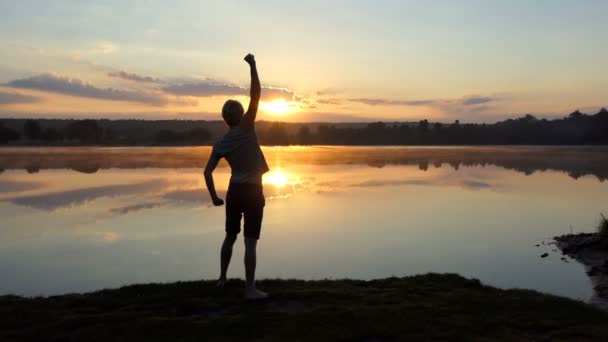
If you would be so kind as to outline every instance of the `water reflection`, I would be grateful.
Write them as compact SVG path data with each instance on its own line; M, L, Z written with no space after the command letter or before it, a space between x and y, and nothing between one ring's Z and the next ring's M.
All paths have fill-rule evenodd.
M321 165L361 164L381 168L388 165L417 165L420 170L427 171L430 165L438 169L445 164L457 170L462 166L482 166L493 165L530 175L535 172L551 170L564 172L574 179L587 175L593 175L603 182L608 176L608 147L412 147L265 147L264 152L268 159L281 160L287 165L298 163ZM202 168L210 152L210 147L185 148L0 148L0 170L22 169L32 173L45 169L70 169L84 173L94 173L101 169L122 168L128 169L143 168ZM219 167L227 167L224 162Z
M159 179L132 184L124 184L90 187L67 191L54 192L37 195L26 196L8 197L5 199L14 204L31 207L36 209L47 210L55 210L61 208L72 207L87 204L97 199L105 197L109 198L137 194L144 194L157 191L167 186L167 181L163 179Z
M264 175L264 184L268 184L281 188L288 184L289 179L288 175L280 168L277 168Z
M19 192L40 188L43 184L38 182L24 181L20 181L8 180L0 179L0 193L4 193Z
M131 213L136 213L142 211L146 209L151 209L159 207L164 203L161 202L151 202L147 203L142 203L130 205L114 208L109 209L110 214L118 214L123 215Z
M332 277L372 278L428 272L457 272L497 286L530 288L577 298L587 298L592 294L584 271L575 263L566 264L557 258L538 258L542 251L534 244L568 231L571 223L577 231L592 228L603 205L608 182L601 182L607 156L605 148L553 150L558 157L545 155L547 149L525 148L399 149L395 148L365 149L335 148L272 148L265 151L272 171L263 177L267 203L263 233L260 272L261 277L321 278ZM223 234L223 210L212 207L202 179L202 168L208 148L179 149L152 149L74 149L55 149L47 153L26 151L22 156L12 150L0 151L2 168L6 169L0 178L0 274L12 274L0 283L0 293L40 294L90 290L136 282L167 281L216 277L218 244ZM230 175L227 166L216 171L216 182L220 196L224 196ZM41 170L36 173L28 173L25 166L35 165ZM237 263L231 274L243 274ZM595 177L570 177L582 173ZM96 173L73 172L76 168Z

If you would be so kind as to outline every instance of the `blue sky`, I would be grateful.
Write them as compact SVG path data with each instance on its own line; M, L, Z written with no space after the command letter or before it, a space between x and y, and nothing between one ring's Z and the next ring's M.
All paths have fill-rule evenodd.
M442 121L494 121L527 113L543 116L562 116L577 108L592 111L608 104L608 40L607 1L257 1L10 1L0 0L0 113L13 116L79 117L93 114L111 117L162 117L213 118L229 96L247 102L248 69L242 58L248 51L256 54L263 84L268 87L261 117L271 120L304 121L327 119L334 121L364 119L416 120L426 118ZM188 89L185 95L172 90Z

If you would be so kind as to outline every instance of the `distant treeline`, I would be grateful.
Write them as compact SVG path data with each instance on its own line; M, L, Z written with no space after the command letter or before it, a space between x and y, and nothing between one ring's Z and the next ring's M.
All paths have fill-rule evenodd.
M387 125L381 122L368 124L364 129L345 129L322 125L315 133L308 131L305 127L301 128L296 137L296 142L306 144L371 145L577 145L608 144L608 111L603 107L596 115L589 115L576 111L564 118L555 120L539 119L530 114L517 119L510 119L492 124L461 124L457 119L453 124L433 123L423 120L414 125L408 124Z
M51 146L92 145L125 146L170 145L208 145L212 140L209 123L204 121L190 121L168 120L157 121L135 120L112 120L102 119L98 120L90 119L77 120L55 119L0 119L0 143L15 145L47 145Z
M423 120L416 123L408 122L400 123L392 122L323 124L319 123L302 123L258 122L256 126L260 142L265 145L587 145L608 144L608 111L603 107L598 113L591 115L576 111L561 119L547 120L528 115L491 124L463 124L458 121L448 124ZM102 120L20 119L1 119L0 124L0 143L14 145L48 145L53 146L82 145L133 146L165 145L174 146L210 145L228 130L223 121L151 120Z

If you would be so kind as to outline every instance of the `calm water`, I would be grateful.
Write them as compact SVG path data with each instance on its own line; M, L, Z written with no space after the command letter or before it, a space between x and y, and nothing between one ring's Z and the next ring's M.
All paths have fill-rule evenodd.
M567 262L541 242L570 231L592 231L601 211L606 212L608 148L394 148L292 147L264 149L272 171L264 177L267 205L260 246L258 275L263 278L374 278L432 272L455 272L500 287L527 288L586 300L591 294L591 287L582 266L573 261ZM223 234L224 210L211 207L201 174L209 148L185 148L63 149L0 149L0 294L38 295L92 290L134 283L216 278L218 271L218 253ZM238 243L230 270L231 277L243 277L243 246ZM229 177L229 169L222 163L216 172L216 182L223 197ZM551 253L546 259L538 257L545 252Z

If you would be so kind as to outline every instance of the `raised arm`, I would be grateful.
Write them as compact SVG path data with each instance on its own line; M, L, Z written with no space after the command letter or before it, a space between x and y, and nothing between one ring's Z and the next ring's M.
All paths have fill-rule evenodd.
M213 203L216 206L220 206L224 204L224 201L220 198L217 195L212 174L218 164L220 159L216 153L212 152L204 171L205 182Z
M261 95L261 86L259 78L255 59L252 54L248 54L244 59L250 66L251 79L250 100L249 105L247 111L243 117L244 124L245 123L253 125L256 118L258 108Z

